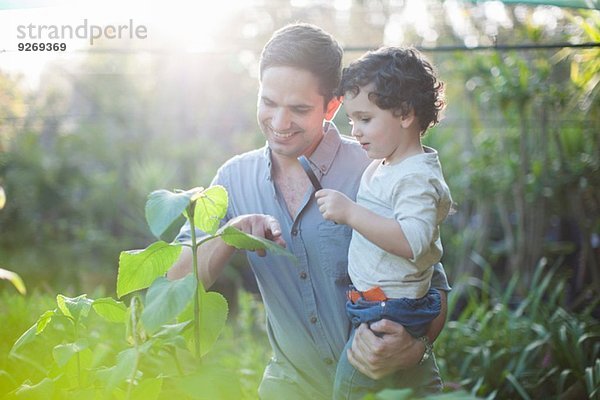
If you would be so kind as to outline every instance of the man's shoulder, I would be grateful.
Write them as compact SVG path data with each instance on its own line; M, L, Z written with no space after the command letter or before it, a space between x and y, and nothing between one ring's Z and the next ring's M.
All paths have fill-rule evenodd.
M342 146L345 146L349 148L353 148L360 149L360 145L357 140L353 137L341 134L339 134L339 137L341 141Z
M228 160L222 165L221 169L240 168L248 168L251 166L259 167L262 164L267 164L268 157L266 154L266 148L264 147L245 152L232 157Z

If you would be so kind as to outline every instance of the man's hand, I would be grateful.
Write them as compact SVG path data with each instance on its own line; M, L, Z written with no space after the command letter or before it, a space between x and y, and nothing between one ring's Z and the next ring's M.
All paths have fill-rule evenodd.
M352 212L352 207L356 204L342 193L335 190L327 189L323 189L316 192L315 195L319 209L325 219L330 220L336 223L348 224L348 219Z
M378 380L398 370L410 368L418 364L425 350L425 346L421 341L414 338L406 331L402 325L388 320L381 320L371 324L370 328L365 324L361 324L356 331L352 346L348 351L348 359L355 368L368 377ZM376 333L384 336L379 337Z
M227 225L232 226L243 232L270 240L283 247L287 246L281 235L282 234L279 222L273 217L269 215L257 214L248 214L239 216L229 221ZM264 257L267 252L263 249L256 250L257 255Z

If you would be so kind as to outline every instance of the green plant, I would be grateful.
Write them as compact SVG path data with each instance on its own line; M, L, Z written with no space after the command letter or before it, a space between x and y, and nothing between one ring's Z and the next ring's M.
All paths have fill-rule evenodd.
M537 267L526 296L522 299L515 299L515 290L521 274L514 275L507 286L502 286L489 265L483 265L483 280L470 278L467 286L457 290L468 298L456 320L449 322L436 343L436 353L441 370L451 386L467 389L473 394L492 399L514 398L522 399L593 398L598 395L599 374L597 361L600 356L600 325L591 315L599 300L592 301L587 309L577 315L563 308L566 278L557 274L557 266L550 267L542 260ZM456 295L452 293L449 304L450 314L458 307Z
M56 308L44 312L38 319L15 343L9 353L12 358L28 364L38 370L37 381L26 380L8 392L7 398L73 398L77 397L117 399L197 398L238 399L241 391L234 372L203 364L202 360L214 344L225 324L228 310L226 299L218 293L206 291L199 278L197 249L203 243L218 238L237 248L253 250L265 249L277 255L292 256L288 252L269 241L249 235L229 226L219 228L219 223L225 214L229 202L224 187L214 186L207 189L200 188L173 192L162 190L151 193L146 204L146 218L152 232L158 237L171 237L187 219L193 234L190 244L170 243L160 240L141 250L125 251L120 254L117 293L119 300L128 295L129 305L109 297L90 299L85 294L72 298L59 294L56 298ZM163 276L179 256L184 245L192 249L193 272L178 280L170 281ZM125 341L109 339L91 324L93 313L105 322L116 324ZM35 344L46 351L31 353L25 349ZM206 233L199 240L196 236L196 227Z

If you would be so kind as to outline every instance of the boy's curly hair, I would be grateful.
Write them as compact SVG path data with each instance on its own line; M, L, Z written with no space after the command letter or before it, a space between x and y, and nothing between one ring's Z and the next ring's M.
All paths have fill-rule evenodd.
M420 52L413 48L387 47L382 47L374 51L370 51L343 69L342 78L336 94L342 96L349 92L356 97L362 88L372 83L376 88L368 95L369 99L382 109L391 110L396 115L407 115L412 109L419 122L422 135L428 129L439 122L441 112L445 105L444 96L444 84L436 77L433 67L423 56Z

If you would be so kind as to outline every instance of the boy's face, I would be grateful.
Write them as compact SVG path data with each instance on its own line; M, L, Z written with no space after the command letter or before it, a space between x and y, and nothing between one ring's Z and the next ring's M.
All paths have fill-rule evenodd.
M303 154L310 155L317 146L324 135L323 122L329 115L324 104L324 98L319 92L319 83L317 79L311 72L291 67L279 66L266 69L263 73L258 96L257 119L271 149L276 157L296 158Z
M368 94L374 90L374 86L370 84L364 87L361 87L359 93L355 97L350 93L346 93L343 104L352 126L352 134L360 143L371 159L385 159L386 163L391 163L403 157L403 152L407 143L406 120L399 116L395 116L391 110L385 110L380 108L368 98Z

